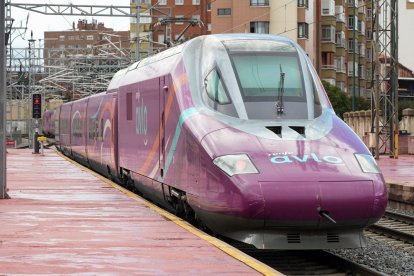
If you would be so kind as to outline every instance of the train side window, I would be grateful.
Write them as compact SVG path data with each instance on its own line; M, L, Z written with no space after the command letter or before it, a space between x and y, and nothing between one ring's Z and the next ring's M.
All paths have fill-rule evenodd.
M230 100L228 96L220 75L216 69L213 69L207 76L204 81L205 88L208 96L209 96L209 98L216 102L220 104L229 104Z
M103 141L104 126L104 120L102 117L101 122L100 137Z
M132 93L130 92L126 94L126 112L127 118L125 119L129 120L132 120Z

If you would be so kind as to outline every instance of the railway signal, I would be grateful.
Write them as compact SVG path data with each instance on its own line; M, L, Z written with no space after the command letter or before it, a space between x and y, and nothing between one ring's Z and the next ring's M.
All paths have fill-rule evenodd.
M32 97L32 118L36 119L40 119L42 114L42 103L41 94L33 94Z

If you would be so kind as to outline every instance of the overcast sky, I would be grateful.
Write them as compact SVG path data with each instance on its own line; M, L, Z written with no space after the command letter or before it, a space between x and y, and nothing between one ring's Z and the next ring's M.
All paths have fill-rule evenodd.
M13 47L22 48L28 47L28 39L30 39L30 34L33 30L33 37L36 41L36 48L41 38L41 45L43 46L44 31L58 31L72 28L72 23L75 22L75 27L78 19L87 19L90 23L94 18L99 22L103 22L106 27L112 28L116 31L126 31L130 29L130 18L124 17L108 17L98 16L93 18L91 17L51 15L45 15L35 12L29 12L28 10L12 7L11 12L11 17L15 20L13 26L16 27L25 26L27 16L29 13L28 29L24 37L20 36L16 36L23 31L15 32L12 38L16 38L13 42ZM12 3L24 3L47 4L67 4L71 3L77 5L103 5L130 6L130 0L101 0L97 1L87 0L36 0L11 0Z
M28 30L25 36L25 40L17 38L13 41L13 47L22 48L27 47L28 43L26 39L30 39L30 31L33 30L34 38L36 42L37 47L40 39L43 46L43 31L58 31L72 28L72 22L76 22L80 19L86 19L91 23L92 17L66 16L44 15L38 13L30 12L28 26ZM406 0L399 0L399 59L400 63L414 71L414 10L406 10ZM67 4L69 3L81 5L111 5L128 6L131 0L82 0L18 0L12 0L12 3L30 3ZM103 17L99 16L94 18L99 22L104 22L106 27L112 28L116 31L122 31L129 30L130 18L108 17ZM12 16L15 20L13 27L19 27L21 23L25 26L26 18L29 11L12 7ZM13 38L17 35L16 31Z

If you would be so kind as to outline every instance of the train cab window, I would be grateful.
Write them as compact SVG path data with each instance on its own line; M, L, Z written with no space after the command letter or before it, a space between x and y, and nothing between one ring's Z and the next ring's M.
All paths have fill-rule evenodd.
M206 91L209 98L216 102L220 104L226 104L230 103L230 100L227 94L225 87L217 70L213 69L207 76L204 81Z
M260 54L252 54L248 55L234 55L233 60L240 85L242 89L243 97L245 102L262 101L273 101L278 97L281 92L282 83L283 81L284 97L290 101L306 101L303 85L301 72L297 57L291 56L284 56Z

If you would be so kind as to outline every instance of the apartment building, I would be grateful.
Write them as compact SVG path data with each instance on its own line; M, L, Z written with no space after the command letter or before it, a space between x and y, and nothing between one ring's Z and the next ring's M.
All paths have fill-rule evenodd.
M48 31L44 32L44 55L45 65L55 66L66 65L65 62L66 54L81 54L82 49L89 49L87 54L94 53L93 49L99 48L128 49L130 48L130 35L129 31L115 31L111 28L105 27L103 23L98 23L95 19L90 22L83 19L79 19L76 25L73 21L72 29L61 31ZM97 51L94 52L98 55Z
M302 46L302 47L315 64L317 57L315 49L316 43L315 36L316 32L315 25L313 24L315 16L315 5L313 1L303 0L296 1L286 0L240 0L236 1L230 0L217 0L212 2L211 20L212 24L212 33L265 33L281 35L289 37Z
M372 0L318 0L314 1L304 0L291 1L287 0L217 0L212 3L212 33L266 33L287 36L300 44L312 61L322 79L341 88L345 92L352 93L354 82L356 89L356 94L362 96L370 96L368 89L371 82L372 68L372 5Z
M86 20L79 20L76 26L74 22L72 29L63 31L44 32L44 49L43 56L45 68L45 73L49 75L48 77L43 79L43 84L48 85L69 100L79 98L106 90L108 84L114 73L125 66L130 63L130 31L115 31L110 28L106 28L103 23L98 23L95 19L90 22Z
M144 56L153 52L160 48L165 48L166 45L172 45L178 41L185 41L194 37L211 33L211 18L210 14L211 8L210 0L131 0L131 7L134 12L138 4L140 7L140 30L139 34L140 38L139 42L140 56ZM133 39L132 51L135 51L136 21L134 17L131 21L131 36Z

